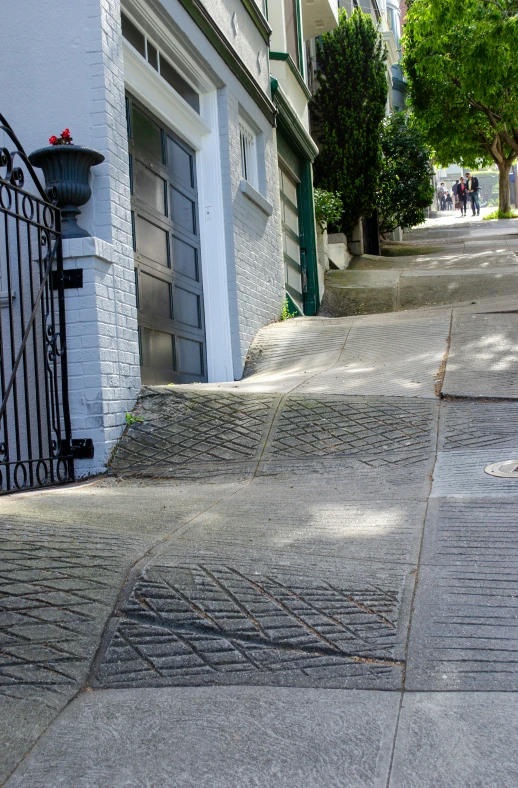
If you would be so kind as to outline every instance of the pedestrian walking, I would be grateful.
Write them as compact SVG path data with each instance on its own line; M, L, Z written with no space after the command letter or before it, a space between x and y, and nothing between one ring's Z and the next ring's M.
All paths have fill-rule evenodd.
M460 203L457 196L457 191L459 183L459 182L458 178L452 186L452 192L454 204L454 209L456 210L460 210Z
M468 196L467 192L467 188L463 178L461 176L459 184L457 188L457 196L460 206L461 216L466 216L467 200Z
M438 202L438 206L439 210L445 210L445 187L443 182L442 181L437 192Z
M448 211L453 209L453 201L452 196L448 190L446 193L446 210L448 210Z
M479 182L477 177L472 175L467 171L466 176L466 185L468 198L470 201L473 216L480 215L480 202L478 190L479 190Z

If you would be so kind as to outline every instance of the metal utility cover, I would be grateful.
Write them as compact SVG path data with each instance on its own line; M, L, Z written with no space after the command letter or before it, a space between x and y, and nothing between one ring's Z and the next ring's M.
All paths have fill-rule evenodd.
M485 473L496 477L509 478L518 478L518 460L507 460L490 464L484 468Z

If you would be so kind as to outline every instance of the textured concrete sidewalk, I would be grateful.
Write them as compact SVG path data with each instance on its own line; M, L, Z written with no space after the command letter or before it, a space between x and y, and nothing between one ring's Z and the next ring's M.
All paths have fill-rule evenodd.
M146 388L136 410L140 417L124 437L109 478L83 486L0 498L0 782L11 788L156 788L314 787L379 788L514 788L518 783L518 481L487 476L483 467L501 459L518 459L518 314L515 299L506 296L453 306L341 319L298 319L264 328L253 345L246 379L235 384ZM518 222L477 224L475 243L490 257L518 237ZM450 234L443 224L416 232L419 243L433 243L437 233Z

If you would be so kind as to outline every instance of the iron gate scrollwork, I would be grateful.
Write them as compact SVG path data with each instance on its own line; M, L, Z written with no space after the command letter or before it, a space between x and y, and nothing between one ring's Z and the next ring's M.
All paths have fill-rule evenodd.
M14 145L14 150L0 147L0 385L1 395L0 418L0 493L74 480L74 454L71 430L68 389L64 285L60 210L52 202L54 195L45 191L12 128L0 113L0 128ZM25 184L27 175L33 183Z

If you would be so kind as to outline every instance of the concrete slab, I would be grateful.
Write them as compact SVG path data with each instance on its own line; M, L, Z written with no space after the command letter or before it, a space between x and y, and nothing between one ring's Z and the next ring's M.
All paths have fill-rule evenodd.
M72 704L9 781L8 788L98 788L102 785L118 788L133 786L160 786L164 788L229 788L237 785L255 788L319 788L323 785L338 788L385 788L399 701L398 694L387 693L262 689L248 688L131 690L88 693Z
M318 314L329 316L359 315L394 311L396 307L397 285L400 275L400 271L356 271L348 269L344 271L331 271L326 274L326 278L324 295Z
M242 483L198 483L187 480L166 483L131 479L123 480L113 478L102 480L92 484L57 488L49 490L3 496L1 500L2 521L23 526L33 523L40 525L45 524L62 533L71 527L77 526L85 532L92 530L94 534L101 532L135 537L150 546L158 539L175 531L185 523L220 500L240 489Z
M426 461L435 448L435 420L438 409L431 403L417 399L360 397L350 398L329 394L316 397L310 393L303 393L301 388L301 394L288 396L281 404L277 412L263 456L265 460L281 459L287 461L300 458L342 458L353 457L367 465L376 466L395 464L409 464Z
M484 472L484 468L491 463L511 459L518 459L518 447L488 449L477 451L443 451L438 453L433 475L433 481L431 497L456 496L466 496L496 498L518 495L518 479L499 478L488 475Z
M403 700L390 783L390 788L513 788L518 784L518 761L515 744L518 734L518 695L511 693L444 693L406 693Z
M441 451L457 451L513 448L518 446L518 403L481 402L481 401L470 402L460 401L442 402L441 407L439 438L438 446Z
M143 388L135 410L136 420L127 430L121 440L111 467L115 474L149 473L153 476L171 476L192 478L219 475L224 475L230 478L245 478L253 473L275 411L275 401L271 396L224 392L215 393L200 387L163 387ZM221 465L226 465L222 473L218 473Z
M442 391L443 396L518 399L518 390L516 370L518 361L518 314L464 314L454 314L451 344Z
M403 316L391 315L385 320L365 318L352 328L347 342L338 362L328 371L322 373L299 387L298 392L313 392L322 394L340 393L344 396L357 395L436 398L435 387L447 347L451 315L448 309L438 315Z
M518 271L509 268L499 269L461 269L444 271L403 271L399 282L397 300L397 309L414 309L422 306L448 304L482 298L518 293Z
M68 699L64 698L50 706L36 699L32 700L4 695L0 687L0 785L4 785L5 781L24 758L27 753L52 722L60 711L66 704Z
M402 271L416 270L423 271L432 271L436 270L445 273L452 269L468 269L484 271L488 269L499 268L513 269L518 266L518 256L510 251L496 253L489 249L473 251L469 254L455 249L446 248L438 252L399 257L387 257L375 258L371 256L366 256L355 258L350 262L350 269L364 271L373 270L389 270L394 269Z
M145 548L145 543L125 535L113 536L100 530L72 527L65 529L43 524L9 525L4 522L0 527L0 742L0 782L4 779L50 722L75 695L86 679L106 621L112 609L127 570Z
M215 552L223 546L237 545L264 549L287 550L301 554L359 560L363 559L387 562L416 562L424 518L425 502L412 500L363 500L352 504L348 487L336 488L330 483L319 488L306 483L291 487L271 481L267 486L256 483L196 519L188 529L182 532L182 540L213 545ZM318 496L326 494L325 504Z
M492 689L510 690L518 688L518 640L516 592L518 576L518 500L445 499L433 501L428 510L411 634L405 687L412 690L449 690Z

